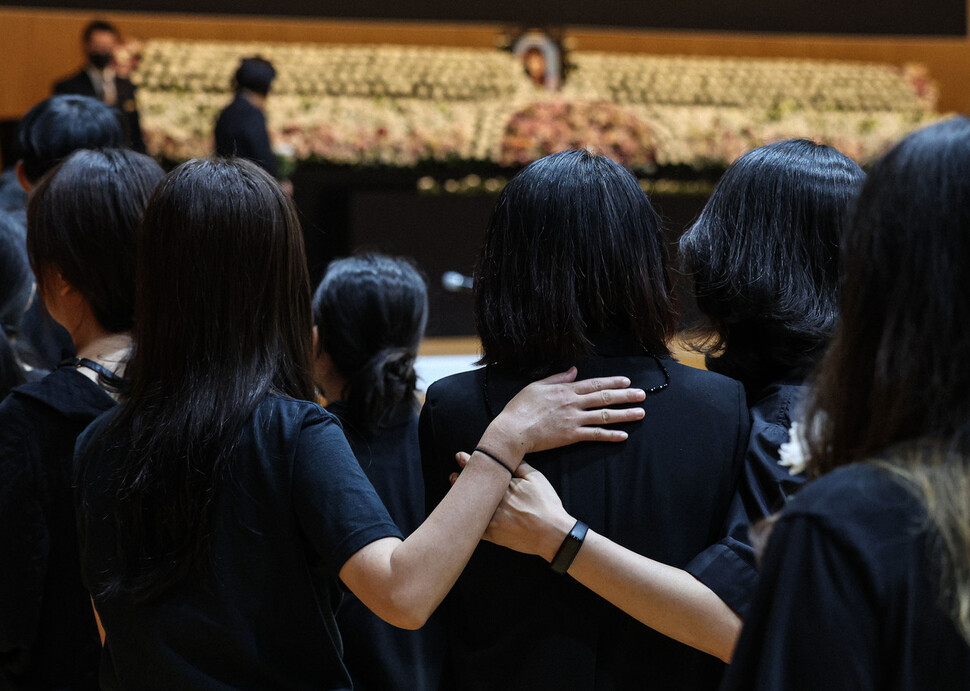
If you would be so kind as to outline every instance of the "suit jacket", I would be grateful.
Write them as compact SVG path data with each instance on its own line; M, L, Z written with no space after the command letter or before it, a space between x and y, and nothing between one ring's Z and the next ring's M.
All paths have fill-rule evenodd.
M115 84L117 95L117 104L116 108L119 112L126 130L128 144L131 149L141 153L146 153L146 148L140 123L140 119L135 98L136 94L136 88L129 79L115 77ZM75 94L88 96L101 99L87 70L83 69L74 75L56 83L54 87L54 94Z
M749 416L742 384L722 376L647 356L633 343L599 343L594 354L579 364L580 378L623 374L644 389L670 384L645 398L645 420L621 426L630 434L626 443L583 443L531 456L528 461L548 476L568 511L599 533L636 552L677 567L685 567L693 557L724 537L725 521L743 463L749 431ZM719 660L652 631L568 577L555 574L543 559L481 542L444 604L453 686L464 689L535 689L583 690L633 688L692 690L717 688L724 666ZM446 378L430 386L419 426L429 512L447 492L456 451L473 449L488 423L528 381L494 366Z
M278 163L270 145L265 116L262 111L245 98L237 95L230 105L223 110L218 118L215 128L216 153L221 156L236 156L250 160L258 164L274 177L278 177Z

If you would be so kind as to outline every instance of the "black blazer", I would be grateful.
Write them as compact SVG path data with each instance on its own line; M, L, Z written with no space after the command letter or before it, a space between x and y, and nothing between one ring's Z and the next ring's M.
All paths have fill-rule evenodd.
M214 130L216 153L221 156L236 156L250 160L256 163L274 177L278 177L278 163L270 145L265 116L262 111L243 97L238 95L219 115Z
M725 519L742 466L749 432L749 418L742 384L722 376L647 356L634 345L609 344L578 365L581 378L622 374L646 390L670 382L663 390L647 395L645 420L623 426L631 435L625 443L584 443L531 456L528 460L548 477L569 512L600 533L638 553L680 568L724 536ZM536 689L579 690L637 688L692 690L717 688L724 666L717 659L656 633L568 577L554 574L544 560L481 542L444 604L454 685L463 689ZM454 453L472 450L488 423L528 381L491 367L442 379L429 388L419 427L429 512L448 491L448 474L455 470Z
M115 84L117 95L117 109L121 115L126 131L129 147L135 151L146 154L146 148L140 123L140 119L135 98L136 88L129 79L115 77ZM56 83L53 90L55 94L74 94L100 98L87 71L83 69L74 75Z

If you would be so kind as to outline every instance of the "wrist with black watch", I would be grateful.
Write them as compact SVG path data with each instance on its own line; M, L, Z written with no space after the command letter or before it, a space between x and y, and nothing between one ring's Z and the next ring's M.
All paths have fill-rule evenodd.
M552 570L559 574L565 574L573 562L581 547L588 531L588 527L584 522L577 520L573 527L565 537L550 565Z

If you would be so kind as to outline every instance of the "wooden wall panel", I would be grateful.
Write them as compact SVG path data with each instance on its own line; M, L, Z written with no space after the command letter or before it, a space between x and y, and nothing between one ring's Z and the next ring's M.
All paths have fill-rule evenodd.
M763 35L588 29L569 30L570 47L581 50L759 57L784 57L878 61L900 64L914 60L926 63L941 86L941 105L943 109L970 113L970 39L886 38ZM125 13L98 13L116 24L125 35L143 39L160 38L347 43L383 43L491 47L500 29L499 25L330 21L326 20ZM80 61L79 33L94 13L0 7L0 119L19 118L35 103L48 95L54 81L76 69Z

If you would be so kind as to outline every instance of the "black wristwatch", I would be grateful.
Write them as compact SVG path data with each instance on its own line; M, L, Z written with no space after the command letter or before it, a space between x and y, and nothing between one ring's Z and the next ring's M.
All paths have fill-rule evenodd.
M551 563L551 569L555 572L561 574L565 574L568 570L582 545L588 530L588 526L578 519L573 527L564 539L560 547Z

